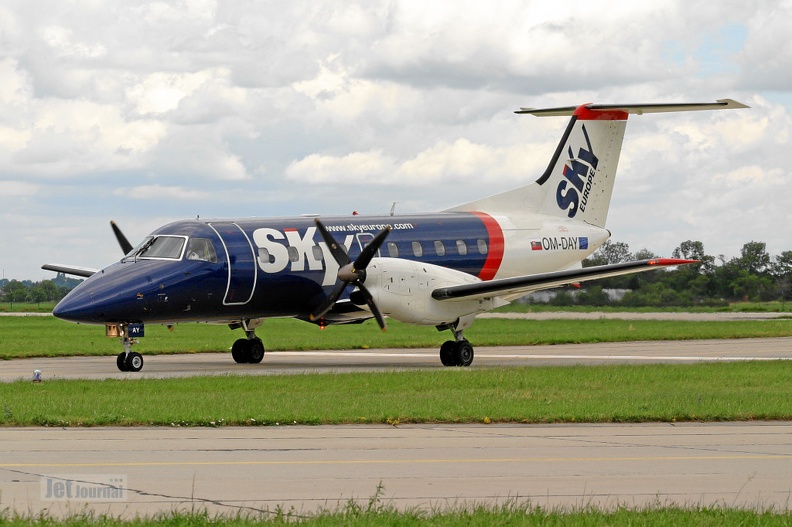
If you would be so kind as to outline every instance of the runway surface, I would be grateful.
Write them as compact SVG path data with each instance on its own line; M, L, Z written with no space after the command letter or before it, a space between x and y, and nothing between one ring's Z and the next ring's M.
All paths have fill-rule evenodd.
M789 509L792 490L792 423L747 423L595 425L457 425L199 428L4 429L0 439L0 507L36 514L45 509L56 515L88 509L125 516L200 509L231 514L272 510L279 505L307 514L323 507L334 509L355 498L365 505L380 486L382 502L401 508L413 507L432 508L479 503L498 503L511 498L551 507L678 505L688 506L718 504L735 507ZM46 501L53 475L72 480L74 489L106 480L112 474L125 487L120 501L106 503L84 500Z
M177 355L146 355L143 371L136 373L118 372L114 356L86 357L38 358L0 361L0 381L31 379L34 370L41 370L44 381L54 379L157 378L231 374L262 375L355 371L373 371L442 368L437 349L383 349L332 351L295 351L267 352L261 364L235 364L229 353L216 353ZM792 360L792 337L747 339L672 341L652 341L588 344L494 347L476 347L473 367L503 366L508 367L550 365L634 363L688 363L708 361Z

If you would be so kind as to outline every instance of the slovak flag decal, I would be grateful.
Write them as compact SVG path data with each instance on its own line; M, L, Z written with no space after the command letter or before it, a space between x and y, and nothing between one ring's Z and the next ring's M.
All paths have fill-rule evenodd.
M532 240L531 243L531 249L535 251L536 250L542 250L542 245L540 241L536 240Z

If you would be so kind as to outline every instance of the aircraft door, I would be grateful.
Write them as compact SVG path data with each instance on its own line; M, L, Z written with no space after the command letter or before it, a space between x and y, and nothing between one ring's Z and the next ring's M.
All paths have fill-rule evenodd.
M252 298L255 290L257 278L257 272L254 248L246 233L235 223L228 222L208 224L217 233L221 240L225 251L228 268L228 283L223 305L243 305L248 303Z

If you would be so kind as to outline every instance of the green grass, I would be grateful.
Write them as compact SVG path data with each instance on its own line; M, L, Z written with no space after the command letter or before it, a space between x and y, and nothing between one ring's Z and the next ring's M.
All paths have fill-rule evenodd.
M43 313L51 313L57 302L42 302L38 303L20 302L8 303L10 302L0 303L0 312L20 312Z
M510 526L543 527L566 526L649 526L664 527L693 526L743 527L762 526L769 527L790 525L792 514L788 511L759 511L722 507L647 507L639 509L622 507L607 511L587 507L574 510L549 510L534 506L527 502L519 503L514 500L502 506L477 505L452 507L448 509L427 511L419 509L400 511L389 505L370 500L367 504L349 503L338 508L307 515L279 509L270 514L219 516L202 513L170 512L151 517L123 520L109 516L87 513L60 520L44 515L37 517L0 515L0 525L16 526L87 527L137 527L160 526L185 527L246 527L256 525L296 525L308 527L355 526L464 526L471 527Z
M47 381L37 384L26 381L0 384L0 426L50 426L165 425L200 426L289 424L514 422L518 423L777 420L792 420L792 364L788 361L760 362L681 365L594 366L457 369L399 372L289 375L281 376L232 376L165 379Z
M520 320L480 319L464 334L476 346L530 345L627 341L767 337L792 336L792 320L705 322L645 320L635 321L601 319L595 320ZM372 320L360 325L330 326L323 330L314 325L291 319L271 319L256 331L268 350L357 349L389 347L403 348L436 347L451 336L449 332L440 333L433 327L411 326L390 320L387 333L380 332ZM114 355L122 350L117 338L105 338L103 327L72 324L49 317L0 317L0 359L41 356ZM146 335L135 349L144 354L211 352L228 351L234 340L243 337L242 331L230 331L227 327L202 324L181 324L170 331L164 326L154 325L146 327Z

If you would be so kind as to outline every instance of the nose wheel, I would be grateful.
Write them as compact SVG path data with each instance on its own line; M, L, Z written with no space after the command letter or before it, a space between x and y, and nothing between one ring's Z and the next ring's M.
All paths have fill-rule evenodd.
M143 366L143 358L141 354L136 352L131 352L127 354L126 352L121 352L117 357L117 366L120 371L125 372L137 372L141 370Z
M126 334L126 328L122 328L122 340L125 350L117 356L117 366L120 371L125 372L138 372L142 369L144 362L141 354L131 350L133 344L137 342L135 339L129 338Z

